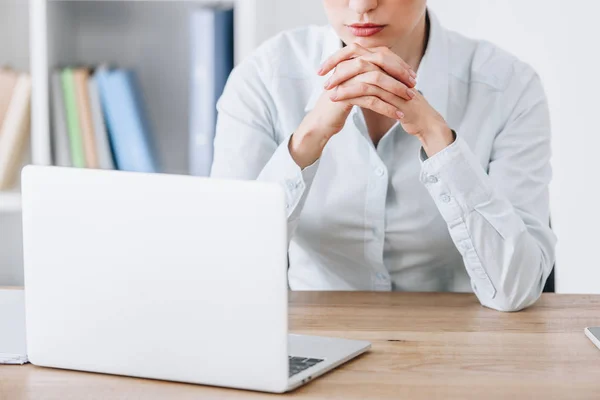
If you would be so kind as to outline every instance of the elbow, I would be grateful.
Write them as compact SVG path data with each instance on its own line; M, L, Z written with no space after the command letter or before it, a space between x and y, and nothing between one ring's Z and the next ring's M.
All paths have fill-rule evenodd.
M519 251L520 257L511 257L509 262L500 268L502 273L488 277L486 284L481 287L488 289L478 294L481 304L492 309L503 312L517 312L525 309L535 304L541 296L547 278L552 268L553 261L542 252Z
M517 312L525 309L529 307L535 303L539 299L540 295L538 295L533 298L528 298L524 300L516 300L514 299L497 297L488 302L482 302L483 305L494 310L502 312Z
M543 289L543 281L541 277L526 287L521 286L523 285L501 285L492 297L486 299L480 298L481 304L492 309L503 312L517 312L525 309L533 305L541 296Z

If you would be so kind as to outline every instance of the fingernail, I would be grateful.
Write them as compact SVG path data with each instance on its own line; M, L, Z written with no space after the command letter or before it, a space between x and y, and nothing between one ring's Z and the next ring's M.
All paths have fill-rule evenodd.
M414 84L415 86L416 82L415 78L411 76L409 79L410 82L413 86Z
M410 76L414 78L418 77L417 76L416 72L414 70L410 69L409 72Z
M323 69L321 66L317 72L318 75L321 75L323 73Z
M396 114L399 119L403 119L405 115L404 114L402 111L397 111Z
M416 95L416 94L413 89L409 89L407 90L407 94L412 100Z
M331 79L328 79L324 84L324 88L327 88L329 86Z

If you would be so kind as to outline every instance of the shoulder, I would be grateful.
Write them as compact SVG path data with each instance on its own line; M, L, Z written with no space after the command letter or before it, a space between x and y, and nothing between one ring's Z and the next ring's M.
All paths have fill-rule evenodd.
M450 74L455 78L469 85L481 85L491 91L509 94L525 90L533 81L539 80L536 71L528 64L502 48L488 41L468 38L456 32L447 31L450 62Z
M297 78L301 79L314 75L322 54L324 42L329 28L328 26L321 26L311 25L282 32L267 40L262 44L236 68L242 72L252 70L259 74L263 79L270 79L278 77Z

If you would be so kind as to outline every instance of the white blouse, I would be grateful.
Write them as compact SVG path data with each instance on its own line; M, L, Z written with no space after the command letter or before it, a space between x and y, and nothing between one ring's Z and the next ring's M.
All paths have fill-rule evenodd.
M530 66L487 42L472 40L444 29L430 11L430 32L427 50L417 72L417 87L457 134L456 142L427 160L418 140L396 123L374 148L361 109L355 106L341 131L329 141L319 161L302 171L289 155L288 140L320 95L326 78L315 74L323 60L341 48L341 42L331 27L313 26L285 32L268 41L234 70L218 105L219 110L212 175L216 177L278 182L287 193L289 237L289 284L292 290L474 291L483 305L506 312L523 308L538 300L554 262L556 239L549 226L550 134L548 107L540 79Z

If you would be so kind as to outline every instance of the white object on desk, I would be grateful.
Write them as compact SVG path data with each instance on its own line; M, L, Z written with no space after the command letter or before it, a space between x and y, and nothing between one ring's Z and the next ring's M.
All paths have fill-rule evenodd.
M0 290L0 364L23 364L27 362L25 332L25 317L24 294L23 290L15 290L10 289L6 290Z
M594 345L600 349L600 327L586 327L584 330L585 335L591 340Z
M278 392L294 389L367 350L371 345L364 341L288 334L287 228L286 197L278 185L261 182L222 180L163 174L153 174L73 168L27 166L23 171L22 190L28 357L33 365Z

